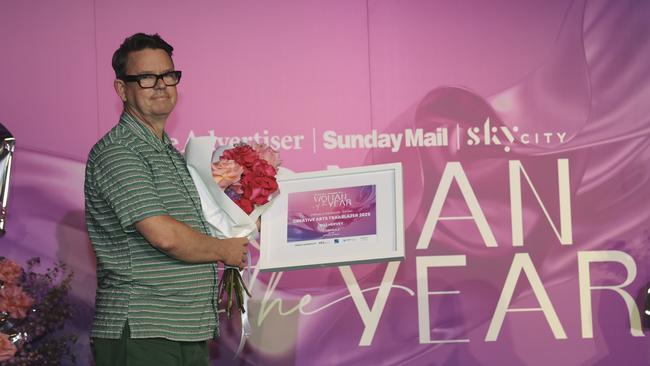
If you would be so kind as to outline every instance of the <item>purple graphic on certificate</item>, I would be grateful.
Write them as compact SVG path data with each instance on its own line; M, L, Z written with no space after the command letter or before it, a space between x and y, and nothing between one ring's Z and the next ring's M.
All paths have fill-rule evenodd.
M289 193L288 198L288 224L287 241L296 245L325 244L336 244L344 242L368 240L376 235L376 185L359 186Z

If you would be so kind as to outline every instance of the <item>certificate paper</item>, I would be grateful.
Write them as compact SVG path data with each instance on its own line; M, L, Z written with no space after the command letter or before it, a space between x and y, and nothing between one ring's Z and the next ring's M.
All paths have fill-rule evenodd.
M288 202L287 243L295 246L349 243L376 239L376 185L361 186L288 193Z
M404 259L403 209L401 163L387 164L304 173L299 173L278 177L280 192L262 216L259 266L261 270L272 271L384 261Z

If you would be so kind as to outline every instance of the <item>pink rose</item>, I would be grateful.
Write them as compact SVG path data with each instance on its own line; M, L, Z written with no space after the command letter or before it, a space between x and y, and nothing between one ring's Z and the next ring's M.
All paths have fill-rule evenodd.
M212 164L212 175L215 182L223 189L224 189L233 184L239 182L239 181L244 170L242 166L241 166L233 160L228 160L224 159Z
M260 158L264 160L275 168L277 169L281 163L278 152L269 146L265 144L260 144L254 143L253 148L258 154Z
M8 259L3 259L5 260L0 261L0 281L2 281L6 284L11 285L16 284L22 273L21 267L15 262Z
M0 311L8 312L12 318L20 319L26 317L28 311L35 301L18 286L12 285L5 285L4 289L0 289Z
M9 335L0 332L0 362L2 362L10 359L14 356L17 351L16 347L9 339Z

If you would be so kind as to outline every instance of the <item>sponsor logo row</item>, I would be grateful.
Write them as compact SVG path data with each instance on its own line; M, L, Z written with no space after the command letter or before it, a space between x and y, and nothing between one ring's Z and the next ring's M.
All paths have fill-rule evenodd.
M404 148L419 148L452 147L458 149L476 147L494 147L499 148L506 152L510 152L515 145L551 146L558 146L566 142L568 134L564 131L523 131L517 126L494 125L488 117L482 125L469 128L464 128L459 125L444 127L438 127L433 130L427 130L423 128L409 128L396 132L382 132L374 129L367 133L349 134L342 134L332 129L327 129L320 131L313 127L311 136L313 153L317 153L319 149L332 150L359 149L388 149L392 152L397 152ZM279 135L271 135L268 130L255 133L249 136L216 136L213 130L209 130L209 135L215 137L216 145L232 145L243 142L250 143L264 143L278 150L302 150L307 148L309 140L305 134ZM175 146L179 146L179 139L171 138ZM186 140L197 135L191 130Z

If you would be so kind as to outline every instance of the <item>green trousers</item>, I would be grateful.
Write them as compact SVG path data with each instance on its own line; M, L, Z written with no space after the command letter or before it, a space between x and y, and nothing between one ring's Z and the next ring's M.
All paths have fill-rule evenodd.
M209 361L207 341L189 342L172 341L162 338L148 338L138 339L130 338L130 330L127 322L119 339L91 338L91 350L96 366L207 366Z

